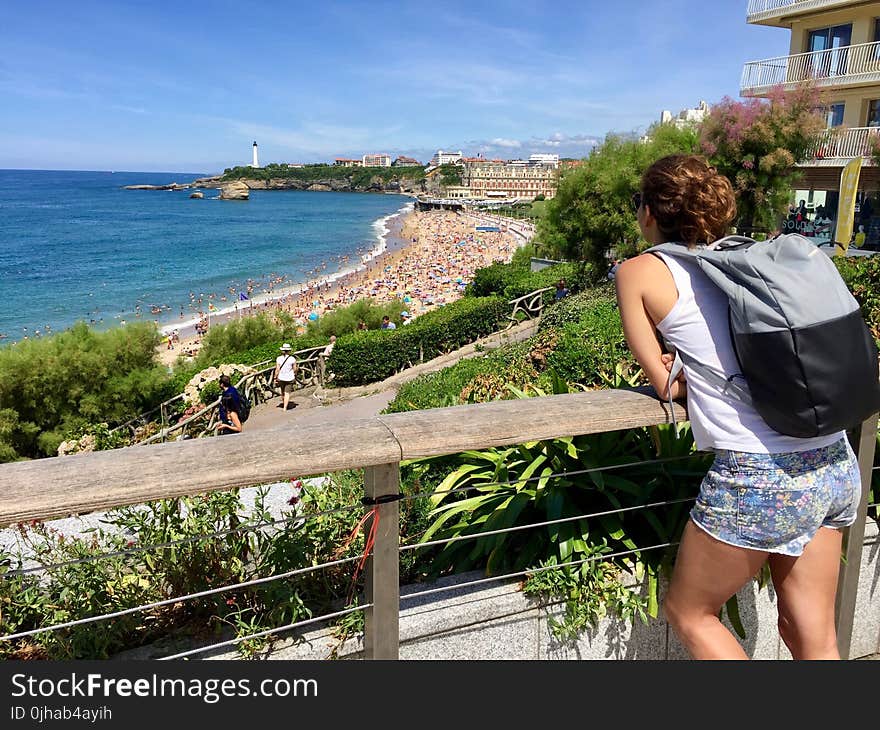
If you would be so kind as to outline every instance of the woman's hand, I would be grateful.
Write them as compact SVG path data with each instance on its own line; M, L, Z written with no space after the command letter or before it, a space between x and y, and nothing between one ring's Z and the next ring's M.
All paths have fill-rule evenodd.
M661 356L661 361L666 369L667 373L671 372L675 357L674 355L667 353L663 353ZM682 368L675 380L684 383L686 382L685 373Z

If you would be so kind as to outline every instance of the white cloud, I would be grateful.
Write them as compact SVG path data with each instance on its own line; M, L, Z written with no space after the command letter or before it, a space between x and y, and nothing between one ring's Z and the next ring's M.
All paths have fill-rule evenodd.
M493 146L505 148L520 148L523 143L517 140L501 138L493 138L489 144Z

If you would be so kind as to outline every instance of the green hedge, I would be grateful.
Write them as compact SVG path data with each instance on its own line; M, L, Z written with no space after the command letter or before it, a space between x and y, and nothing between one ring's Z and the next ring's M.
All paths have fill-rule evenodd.
M85 322L79 322L69 329L49 337L25 340L0 348L0 461L55 455L62 440L88 425L104 422L115 425L144 411L173 394L167 369L155 362L155 350L161 340L154 323L135 323L101 332L93 330Z
M533 382L538 375L529 357L535 338L524 342L514 343L492 351L486 355L464 359L442 370L422 375L402 385L394 399L389 403L384 412L389 413L459 405L469 402L482 402L498 395L503 398L514 396L511 391L499 392L508 383L520 387L526 383Z
M863 314L876 339L880 342L880 254L868 257L854 257L834 256L833 260L850 290L862 309Z
M587 386L609 386L615 380L615 368L622 363L626 370L635 371L635 361L626 344L619 312L615 299L607 298L593 298L585 304L577 321L564 322L557 328L558 340L547 358L547 366L568 382L574 382Z
M497 330L498 324L507 314L507 304L499 297L464 298L418 317L411 325L401 326L392 331L362 331L339 338L326 367L335 375L334 384L340 387L366 384L382 380L405 368L453 350Z
M549 329L558 329L567 324L580 322L595 305L596 301L613 301L616 297L614 286L610 281L609 283L570 295L548 307L546 307L539 322L538 331L543 332Z

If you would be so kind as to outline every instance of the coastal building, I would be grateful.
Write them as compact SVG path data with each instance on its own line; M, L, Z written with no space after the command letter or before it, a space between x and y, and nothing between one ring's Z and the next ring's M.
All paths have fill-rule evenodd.
M393 161L392 166L397 167L421 167L422 165L419 161L413 158L404 156L399 156Z
M359 167L363 165L362 160L358 159L345 158L337 157L334 161L334 166L355 167Z
M702 99L696 108L685 109L680 111L674 118L670 110L662 110L660 118L661 124L673 124L679 128L683 128L687 126L696 125L702 122L709 114L711 110L707 102Z
M258 157L258 146L255 140L252 147L253 158L251 167L258 168L260 167Z
M461 187L470 190L470 197L477 199L512 198L524 200L532 200L540 194L549 199L556 195L558 171L557 165L542 163L529 164L526 160L509 161L487 160L480 158L477 162L470 161L463 164Z
M391 157L387 154L365 154L362 159L362 163L363 167L391 167Z
M438 150L431 159L430 164L432 166L440 166L446 164L458 164L462 159L462 151L455 152L451 152L440 150Z
M804 84L816 85L824 97L824 111L828 129L817 142L812 158L802 164L803 179L798 190L793 191L794 206L804 212L786 219L784 226L791 224L807 235L829 239L833 234L839 199L840 178L843 167L854 157L860 156L864 159L859 181L855 230L862 224L867 235L866 246L880 246L880 213L880 170L872 163L871 152L880 131L880 3L855 0L750 0L746 11L748 24L776 27L790 31L789 55L745 63L741 80L741 95L745 97L766 97L774 87L792 89Z
M559 163L559 154L537 153L530 155L528 162L533 165L538 164L550 165L554 167L557 167Z

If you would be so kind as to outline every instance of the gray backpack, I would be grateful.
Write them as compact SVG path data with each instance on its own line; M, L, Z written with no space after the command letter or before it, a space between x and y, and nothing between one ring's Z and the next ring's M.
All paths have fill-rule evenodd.
M647 250L697 262L703 272L728 296L731 337L741 372L729 377L678 351L669 382L674 380L683 364L701 374L724 394L751 405L775 432L802 438L828 435L858 424L880 409L880 377L877 346L857 303L830 258L800 234L786 234L761 243L741 236L728 236L710 245L691 249L680 243L664 243Z

